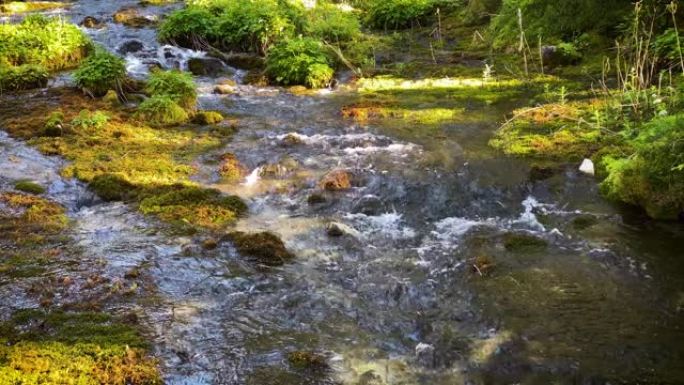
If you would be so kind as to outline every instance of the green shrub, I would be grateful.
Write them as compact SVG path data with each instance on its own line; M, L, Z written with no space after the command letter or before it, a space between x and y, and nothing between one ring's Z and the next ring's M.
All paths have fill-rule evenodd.
M20 24L12 24L0 23L0 64L16 66L27 64L40 65L50 71L75 67L88 53L92 47L90 40L77 26L57 18L49 18L39 15L29 15Z
M469 0L464 13L464 18L467 22L472 23L479 23L489 18L496 13L502 4L502 0Z
M78 86L93 96L99 97L103 96L111 89L121 89L122 82L126 79L126 68L123 59L102 49L98 49L86 59L74 73L74 78Z
M77 117L74 118L71 123L73 127L79 127L83 129L90 129L88 128L101 129L106 125L109 120L109 116L105 113L100 111L91 112L87 110L82 110Z
M348 42L356 39L361 36L360 23L358 17L353 13L344 11L334 4L320 3L315 7L308 11L304 28L305 32L309 35L316 38L322 39L331 43L335 43Z
M214 41L214 27L217 22L217 17L208 10L200 7L191 6L172 13L163 21L158 30L158 37L162 42L171 43L184 47L191 48L203 48L206 41Z
M40 65L25 64L16 67L10 66L4 67L0 67L0 92L5 91L27 90L28 89L39 88L47 86L49 75L48 71Z
M623 0L607 0L603 1L585 0L503 0L500 10L492 20L491 30L493 34L495 47L500 48L517 43L519 38L518 9L522 11L523 25L529 42L537 41L539 36L546 41L558 39L569 41L585 32L592 31L600 33L613 33L621 23L625 15L629 14L633 7L631 2Z
M435 5L433 0L371 0L368 4L366 22L370 27L380 29L400 29L419 25L427 15L431 14Z
M161 95L157 95L148 99L141 103L136 114L136 118L139 120L154 126L165 126L181 124L189 120L189 114L171 98L169 96Z
M293 24L284 13L285 9L278 6L278 2L274 0L235 0L221 3L221 10L215 32L219 44L225 49L264 54L275 41L286 36L292 32Z
M636 139L631 141L636 153L627 158L619 158L607 157L603 161L608 172L608 176L601 185L601 190L608 198L643 207L650 216L657 219L676 219L680 213L684 211L684 132L681 128L684 124L684 114L657 118L643 127Z
M177 70L169 71L155 71L151 74L149 79L145 88L146 92L154 96L163 96L168 98L179 106L192 111L195 107L197 95L194 82L192 76L188 73Z
M268 53L266 64L266 72L271 80L278 84L289 85L305 85L309 87L316 88L327 86L330 82L334 74L334 70L329 65L329 60L319 42L310 38L296 38L283 41L274 46Z

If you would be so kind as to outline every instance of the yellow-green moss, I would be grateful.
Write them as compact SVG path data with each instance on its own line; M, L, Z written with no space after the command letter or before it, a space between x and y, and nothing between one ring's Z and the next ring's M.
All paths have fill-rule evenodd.
M0 13L7 13L12 14L32 12L39 11L44 11L49 9L62 8L70 6L70 4L65 2L45 1L12 1L0 5Z
M155 361L145 356L145 342L136 330L103 313L67 313L59 311L47 312L36 310L24 310L16 313L7 321L0 324L0 371L0 383L17 384L58 384L75 383L87 385L110 384L125 384L146 385L161 384L161 379Z
M33 194L42 194L45 192L45 188L41 185L32 181L23 180L15 183L14 188L17 190Z

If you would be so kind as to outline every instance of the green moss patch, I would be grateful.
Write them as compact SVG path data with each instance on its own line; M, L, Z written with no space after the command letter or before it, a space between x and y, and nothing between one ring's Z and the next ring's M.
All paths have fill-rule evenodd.
M47 312L36 310L24 310L15 313L9 320L0 324L0 363L0 382L28 384L39 383L76 383L89 385L108 384L127 384L144 385L161 384L161 379L155 361L147 357L145 353L146 344L135 329L116 320L111 316L100 313L68 313L59 311Z
M516 252L544 251L548 246L548 244L545 240L529 234L521 233L508 233L504 235L503 240L504 246L507 251Z
M253 258L258 262L267 266L279 266L293 259L294 255L288 251L280 238L274 234L267 232L254 233L234 232L228 235L228 239L232 241L239 253Z
M46 191L44 187L34 182L26 180L22 180L24 181L19 181L15 183L14 188L17 190L33 194L42 194Z

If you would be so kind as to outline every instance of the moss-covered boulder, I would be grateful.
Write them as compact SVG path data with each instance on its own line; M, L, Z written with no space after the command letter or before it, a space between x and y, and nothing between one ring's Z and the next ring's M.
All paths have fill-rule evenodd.
M114 13L113 18L114 22L133 28L139 28L148 27L157 24L155 20L142 16L137 8L131 7L125 7L120 9Z
M219 173L224 180L230 182L236 182L241 180L247 175L248 171L239 161L235 155L231 153L226 153L220 156L221 161L219 169Z
M194 124L205 125L212 125L217 124L223 121L224 119L223 115L217 111L198 111L194 116L192 120Z
M280 238L274 234L269 232L250 233L238 232L232 232L226 237L232 242L239 253L248 257L254 258L259 263L268 266L279 266L290 261L294 258L293 254L287 250L284 244Z
M105 201L119 201L126 200L135 195L136 187L120 176L112 174L103 174L95 177L89 184L89 188Z
M328 368L328 365L324 356L310 351L295 351L288 353L287 358L289 364L295 368L299 369L320 370L324 370Z

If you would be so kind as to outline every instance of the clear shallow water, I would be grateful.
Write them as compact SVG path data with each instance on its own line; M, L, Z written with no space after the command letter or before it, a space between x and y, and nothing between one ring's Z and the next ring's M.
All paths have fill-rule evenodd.
M155 231L155 223L117 204L101 204L83 197L83 187L57 177L60 161L44 157L3 136L0 156L21 158L24 169L35 169L35 179L51 184L50 194L71 208L77 243L105 263L104 274L116 275L138 265L153 282L146 299L137 303L169 384L313 384L608 383L677 383L683 374L684 230L677 224L657 224L601 200L595 181L568 164L552 177L541 181L530 177L531 163L502 157L485 146L497 122L513 107L506 105L470 109L471 123L444 124L435 134L390 125L360 125L339 115L340 108L358 97L343 90L299 97L278 89L238 85L236 95L217 96L211 92L218 79L197 78L201 106L239 117L239 132L226 148L198 159L197 181L246 198L250 206L250 216L236 225L240 231L270 230L280 235L298 259L278 269L262 270L240 257L228 242L211 251L201 250L198 239L180 239ZM107 29L87 32L112 51L131 38L144 42L145 50L126 59L135 76L145 76L145 63L158 62L170 68L202 53L161 48L155 41L153 29L132 30L107 22ZM285 160L292 170L279 178L259 177L258 170L242 184L221 184L211 160L222 152L232 152L251 171ZM321 176L337 167L351 170L355 187L349 192L328 194L326 204L311 206L306 201ZM295 350L313 350L325 356L332 370L323 374L294 370L287 363L286 354ZM66 13L77 22L88 14L106 19L126 2L79 1ZM506 250L505 233L532 234L549 242L546 250ZM343 223L356 231L352 236L330 238L324 229L329 220ZM481 277L473 267L475 258L485 255L496 264L491 274ZM283 142L287 134L296 135L302 143L291 146ZM577 218L592 218L591 227L576 226ZM144 12L154 16L168 9L149 7ZM9 181L17 176L7 168L0 174Z

